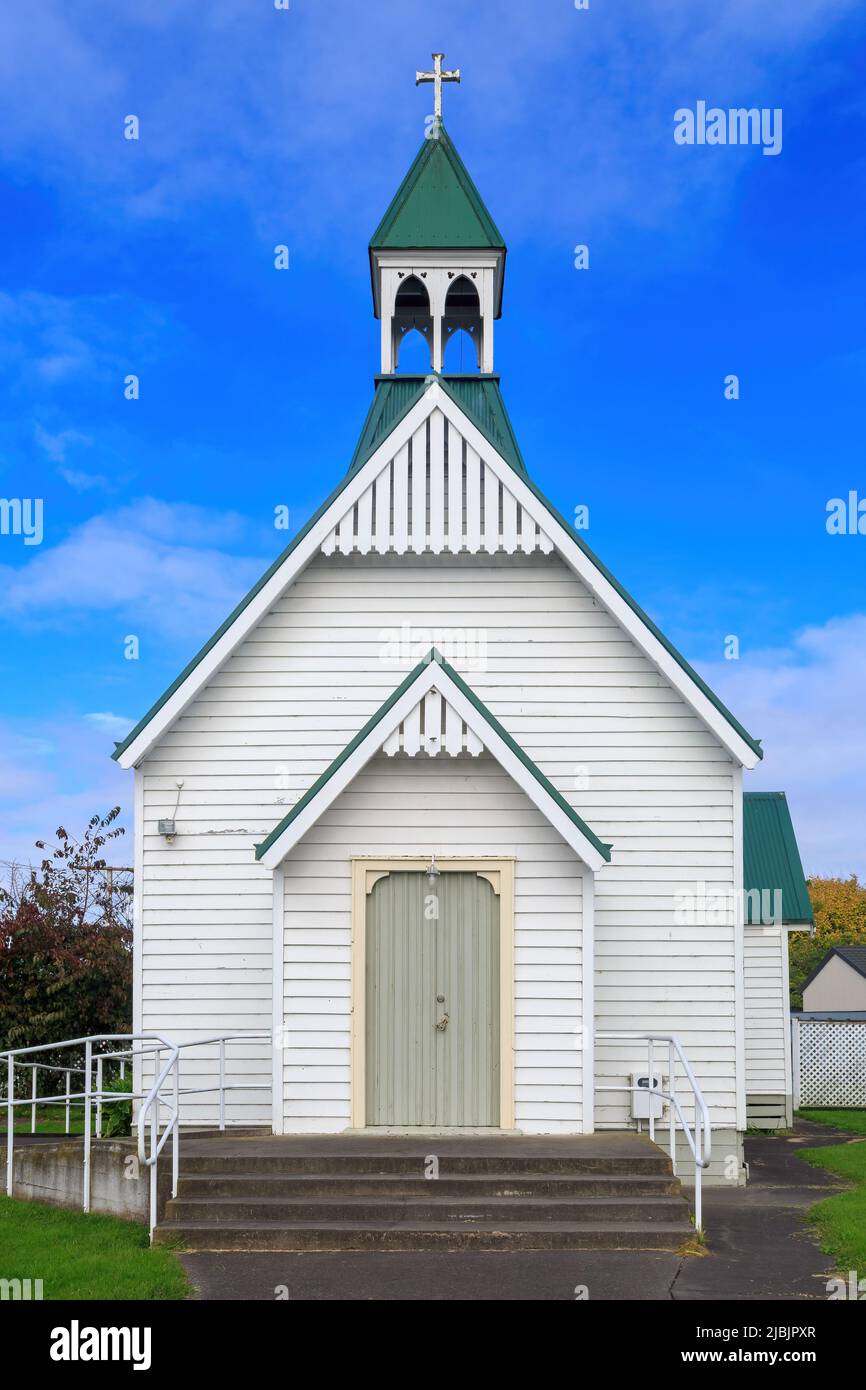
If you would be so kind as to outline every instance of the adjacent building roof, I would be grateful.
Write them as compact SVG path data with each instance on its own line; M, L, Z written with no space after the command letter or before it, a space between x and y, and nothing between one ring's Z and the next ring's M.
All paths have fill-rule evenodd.
M833 956L838 956L849 966L866 979L866 946L838 946L830 948L823 958L803 982L801 989L805 989L827 965Z
M866 946L854 946L852 947L836 947L831 949L860 974L866 977Z
M512 467L525 475L526 469L501 393L499 375L469 375L429 373L425 375L376 375L375 380L375 393L349 468L350 473L362 466L421 396L431 380L437 380L481 431L496 450Z
M370 242L370 250L422 248L489 248L505 250L505 244L443 124L435 121Z
M433 648L402 682L256 849L256 858L274 868L384 743L408 711L428 689L436 689L456 707L468 726L583 860L594 869L610 859L611 846L601 841L449 663Z
M808 926L813 924L814 918L786 796L781 792L755 792L743 794L743 851L746 904L745 920L747 925L761 925L760 902L748 896L756 890L769 894L771 910L775 891L781 891L782 919L783 924Z

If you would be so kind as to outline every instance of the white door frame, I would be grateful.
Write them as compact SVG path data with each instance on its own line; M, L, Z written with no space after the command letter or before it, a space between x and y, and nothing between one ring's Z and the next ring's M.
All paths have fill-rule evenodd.
M393 871L425 871L430 861L425 857L362 857L352 857L352 914L351 981L352 1015L351 1046L351 1125L359 1130L366 1127L366 899L377 879ZM443 872L474 872L487 878L499 898L500 908L500 1129L514 1129L514 960L513 937L514 859L505 857L436 857L437 867Z

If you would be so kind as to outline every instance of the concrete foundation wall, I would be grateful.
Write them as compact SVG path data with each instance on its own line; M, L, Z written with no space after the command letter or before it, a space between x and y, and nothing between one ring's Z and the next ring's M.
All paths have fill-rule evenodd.
M83 1143L79 1140L60 1139L56 1142L44 1141L16 1142L13 1160L13 1196L75 1210L83 1210ZM93 1140L91 1152L91 1211L147 1223L149 1208L149 1170L139 1167L135 1141L130 1139ZM159 1188L160 1206L167 1196L170 1179L170 1161L161 1165ZM6 1184L6 1154L4 1141L0 1167L4 1192Z

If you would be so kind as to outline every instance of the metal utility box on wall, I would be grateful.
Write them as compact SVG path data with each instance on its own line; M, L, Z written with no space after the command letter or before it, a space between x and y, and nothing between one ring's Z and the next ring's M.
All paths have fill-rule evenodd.
M631 1073L632 1119L649 1119L651 1114L654 1119L661 1119L664 1109L664 1102L662 1096L654 1093L663 1089L663 1078L658 1074L654 1072L651 1089L648 1074Z

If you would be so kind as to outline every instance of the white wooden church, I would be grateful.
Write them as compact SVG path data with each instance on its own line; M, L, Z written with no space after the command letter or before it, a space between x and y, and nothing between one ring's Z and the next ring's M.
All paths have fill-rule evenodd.
M719 1174L738 1180L742 1133L759 1108L775 1125L790 1104L785 932L809 925L801 871L783 797L761 822L752 882L745 883L743 770L757 765L762 749L545 497L538 484L544 461L524 460L504 404L494 353L495 324L504 309L506 246L443 125L437 80L437 117L369 245L374 313L381 326L381 369L356 449L331 495L114 754L135 776L135 1027L186 1040L230 1032L260 1034L234 1048L233 1065L248 1088L230 1092L228 1123L269 1125L277 1135L451 1128L570 1136L633 1125L633 1076L647 1065L643 1034L678 1035L708 1104ZM784 859L799 909L751 924L738 905L744 888L788 891L771 867ZM445 346L460 331L471 343L473 371L444 373ZM427 343L429 372L400 373L401 348L411 332Z

